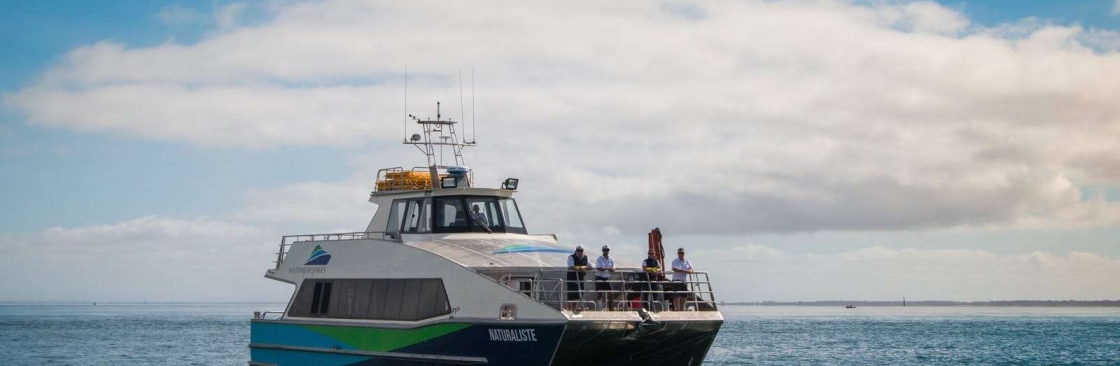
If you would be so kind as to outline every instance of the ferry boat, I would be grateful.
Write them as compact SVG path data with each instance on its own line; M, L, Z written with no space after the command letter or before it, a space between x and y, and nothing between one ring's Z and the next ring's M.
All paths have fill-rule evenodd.
M461 150L476 143L463 141L455 132L457 122L440 118L437 105L437 119L410 118L423 131L404 140L426 154L427 166L409 169L400 167L381 169L368 199L377 209L365 231L284 236L281 240L274 267L266 270L265 277L295 286L285 310L256 312L251 320L250 365L647 365L700 365L723 322L706 273L691 273L682 290L657 279L664 274L647 272L636 266L616 265L607 299L599 302L589 273L584 281L568 281L568 258L575 245L559 245L555 234L531 235L514 198L520 181L511 177L495 188L476 187L471 169L466 169ZM659 230L653 230L648 244L665 269ZM443 147L454 154L455 165L441 165ZM673 308L673 296L685 296L680 309ZM588 253L589 262L594 266L596 254Z

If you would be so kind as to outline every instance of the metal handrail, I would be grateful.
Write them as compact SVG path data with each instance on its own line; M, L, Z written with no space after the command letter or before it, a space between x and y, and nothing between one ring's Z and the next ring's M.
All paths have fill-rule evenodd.
M285 313L285 311L258 311L253 313L253 319L266 319L267 316L271 314L277 314L282 318Z
M557 270L562 277L556 278L544 278L544 270L538 270L534 277L516 277L510 272L497 278L498 282L539 302L561 309L572 309L571 305L575 305L584 311L602 311L606 306L600 305L597 297L591 301L584 298L589 294L609 293L608 300L617 305L615 309L621 311L630 311L632 301L639 301L640 306L655 312L669 311L668 298L675 295L686 296L686 300L682 305L682 309L671 309L675 311L686 311L691 307L694 311L717 310L717 304L707 273L699 271L689 274L686 281L634 281L626 279L628 274L644 273L640 271L619 270L614 273L621 274L621 279L603 281L583 280L578 300L568 300L568 284L572 282L565 278L567 271ZM598 291L593 288L596 282L611 284L611 290ZM665 284L685 284L685 290L667 290ZM522 289L519 285L527 282L531 283L529 290ZM639 290L630 290L638 285ZM595 306L586 306L590 302ZM636 294L638 299L632 299ZM617 299L621 295L623 299Z
M276 269L280 268L287 254L287 249L295 242L317 241L349 240L371 239L375 235L381 235L380 239L384 240L384 235L390 233L385 231L370 231L368 232L327 233L317 234L309 234L291 235L283 236L277 253L277 260L275 261Z

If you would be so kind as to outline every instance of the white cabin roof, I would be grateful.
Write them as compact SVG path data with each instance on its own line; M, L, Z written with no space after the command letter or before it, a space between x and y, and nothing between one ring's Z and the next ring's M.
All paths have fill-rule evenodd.
M447 238L418 241L406 241L405 244L437 254L466 267L480 269L489 267L494 268L567 268L567 257L574 252L574 248L557 245L551 235L504 235L500 238L476 238L482 235L471 235L471 238Z

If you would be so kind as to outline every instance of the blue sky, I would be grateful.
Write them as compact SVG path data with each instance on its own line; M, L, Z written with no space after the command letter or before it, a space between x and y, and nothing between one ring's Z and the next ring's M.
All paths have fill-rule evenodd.
M339 176L346 172L346 164L339 151L330 148L290 149L255 152L201 149L181 143L140 139L127 136L28 126L18 113L4 109L0 114L5 152L0 167L6 175L17 179L5 179L0 190L0 199L10 207L21 207L0 214L0 226L7 232L32 232L55 226L84 226L108 223L149 215L199 217L231 209L240 202L240 192L248 188L286 184L310 177ZM64 54L74 48L104 41L120 42L131 47L145 47L167 42L193 44L213 28L215 22L204 15L231 1L192 2L189 8L198 11L198 20L168 25L157 17L161 10L185 4L180 2L130 1L91 2L81 1L44 2L36 1L10 1L0 5L0 70L0 91L16 91L38 76Z
M26 178L4 180L3 201L21 209L0 213L4 229L10 232L30 232L53 226L81 226L110 222L151 214L185 216L203 216L238 204L237 192L248 188L293 183L309 177L340 176L346 171L345 154L361 151L361 147L342 149L315 147L250 152L203 149L177 142L154 141L107 133L92 133L28 126L18 112L0 110L5 144L18 158L4 157L0 165L10 176ZM215 21L205 16L234 1L179 2L139 1L113 1L92 3L83 1L42 2L38 1L9 1L0 6L0 70L0 91L17 91L73 48L105 41L119 42L130 47L147 47L166 42L193 44L213 29ZM1115 30L1120 28L1120 16L1112 14L1113 0L1059 2L1047 1L939 1L947 7L961 11L976 23L991 26L1033 18L1057 24ZM159 12L174 8L190 9L199 18L170 24L159 19ZM1114 200L1120 195L1116 189L1105 186L1104 191ZM276 161L289 162L287 171L274 169ZM156 191L137 187L161 187Z
M974 254L1031 278L1032 260L1063 268L1087 260L1101 265L1094 278L1114 273L1120 252L1113 240L1120 231L1112 213L1120 192L1110 141L1115 141L1115 111L1066 88L1060 80L1092 80L1080 74L1047 76L1038 70L1115 70L1120 24L1116 1L943 1L936 5L919 2L749 2L723 9L747 19L748 28L734 29L711 4L674 3L699 9L689 21L707 28L697 30L637 3L560 10L525 6L492 16L532 20L541 14L564 13L523 27L511 20L492 33L486 18L448 3L442 6L281 2L53 2L9 1L0 6L0 167L0 230L7 245L20 248L56 238L50 228L142 245L138 252L162 253L127 233L157 231L172 241L218 246L238 244L181 233L215 223L256 244L238 250L265 263L278 234L361 229L371 210L362 201L377 167L413 164L417 156L395 142L403 66L414 74L410 108L427 113L429 100L454 101L459 69L478 67L485 145L467 156L486 168L483 178L528 177L522 204L539 230L561 232L567 243L609 243L639 254L644 227L662 226L690 240L711 242L712 261L724 250L752 260L805 267L825 255L840 272L852 257L899 258L951 267L949 258ZM721 178L715 196L673 179L654 179L649 173L684 167ZM1022 76L1014 85L986 88L979 73L957 83L951 62L973 69L994 65L992 74ZM616 38L560 31L589 19L624 20ZM813 51L812 36L829 27L858 45L841 52ZM0 297L36 300L74 299L88 295L0 287ZM742 300L823 300L830 292L786 292L770 287ZM717 38L713 33L757 34L788 26L789 48L765 43L777 35ZM1038 96L1076 102L1091 118L1056 107L1035 111ZM464 28L414 29L395 18L445 19ZM849 107L832 104L853 92L898 84L891 93L859 99ZM1087 284L1083 292L1042 291L1033 297L1120 296ZM980 164L954 152L956 146L978 140L973 156L998 157ZM899 60L924 54L923 72L908 72ZM654 30L674 30L660 37L669 47L643 47ZM592 223L575 220L589 207L605 207ZM709 120L753 121L726 132ZM948 298L965 290L935 287L929 297ZM641 186L626 192L611 191L602 181ZM924 118L924 108L953 109L951 115ZM661 52L707 44L724 46L692 52ZM1046 135L1071 136L1068 145L1050 145ZM135 90L152 100L110 99ZM865 142L896 137L899 148ZM1111 95L1108 83L1080 88ZM248 269L246 283L255 282L263 265ZM716 84L732 85L730 93L708 94ZM149 288L140 283L138 293L119 293L115 299L128 300ZM632 9L651 12L649 18L625 18ZM143 107L166 102L178 113ZM271 293L251 292L247 300L275 298ZM585 196L565 206L551 206L573 195ZM758 88L781 75L780 88ZM733 220L691 219L712 213ZM864 298L890 295L866 288ZM997 30L1020 26L1014 38ZM931 148L912 148L920 135ZM679 68L695 74L658 75ZM726 135L720 146L704 136ZM761 262L756 277L772 276ZM229 101L212 108L198 100ZM195 299L155 292L169 300ZM1033 295L1026 290L994 296ZM501 38L525 30L525 37ZM659 131L676 131L670 140Z

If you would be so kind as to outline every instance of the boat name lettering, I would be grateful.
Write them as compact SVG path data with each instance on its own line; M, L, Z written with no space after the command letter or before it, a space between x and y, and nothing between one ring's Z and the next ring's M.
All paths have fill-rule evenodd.
M293 267L289 269L289 273L294 274L326 274L326 268L320 267Z
M535 329L489 329L489 333L491 341L518 342L536 342Z

